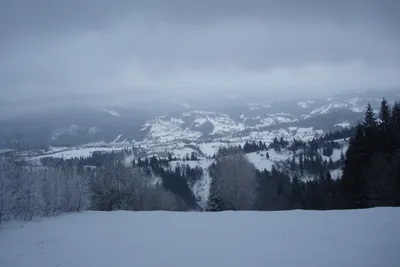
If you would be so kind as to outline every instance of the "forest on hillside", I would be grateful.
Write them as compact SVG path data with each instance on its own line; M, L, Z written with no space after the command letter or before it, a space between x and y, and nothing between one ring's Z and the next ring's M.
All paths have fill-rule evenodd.
M0 157L0 221L16 219L28 220L40 216L51 216L66 212L74 212L84 210L100 210L104 211L119 210L174 210L185 211L189 210L208 211L239 210L274 210L307 209L316 210L366 208L380 206L400 206L400 105L397 101L391 107L384 98L379 113L376 115L369 104L366 110L364 120L354 128L337 132L328 133L324 137L308 141L276 139L268 146L261 141L248 142L243 146L221 148L213 158L208 171L211 178L210 192L205 204L201 206L193 191L194 184L202 178L204 170L198 166L192 167L188 164L170 165L177 160L170 155L166 158L136 158L128 167L124 162L124 157L132 152L127 150L109 153L94 153L89 158L60 159L42 158L42 167L29 166L19 153L13 153ZM293 158L272 167L272 170L258 170L248 159L245 153L260 152L268 158L268 149L280 150L285 149L293 151ZM341 149L341 145L334 142L335 138L348 138L349 148L337 161L333 161L331 156L334 149ZM336 179L332 178L330 170L342 168L343 176ZM182 158L183 162L198 161L197 155L193 154ZM306 175L312 179L301 179Z

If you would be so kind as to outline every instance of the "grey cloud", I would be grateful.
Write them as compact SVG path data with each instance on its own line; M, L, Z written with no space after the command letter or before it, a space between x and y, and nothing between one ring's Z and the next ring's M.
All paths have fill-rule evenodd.
M306 93L319 93L323 91L391 87L400 86L400 25L398 1L361 1L271 1L259 0L241 1L237 0L225 1L214 0L198 1L177 0L137 1L75 0L71 1L19 0L0 1L0 34L2 38L0 45L0 98L4 101L19 101L60 99L88 99L105 102L110 101L121 102L130 94L143 97L159 94L196 94L215 92L220 93L244 89L248 92L261 93L275 92L274 96L299 91Z

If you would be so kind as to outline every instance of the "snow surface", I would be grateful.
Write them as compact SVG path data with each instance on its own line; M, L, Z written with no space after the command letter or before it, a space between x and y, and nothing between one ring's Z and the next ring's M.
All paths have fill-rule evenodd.
M265 169L271 172L273 164L279 162L284 161L291 158L294 154L287 150L283 150L280 152L276 152L273 148L268 150L249 153L246 154L250 162L254 164L254 165L258 170L262 171ZM267 151L270 157L268 160L266 157Z
M198 155L198 152L191 148L185 147L180 149L175 149L171 151L171 153L173 157L178 157L176 158L181 159L185 157L187 156L185 155L189 155L190 158L193 151L196 154L194 155Z
M93 136L97 133L102 131L100 130L102 129L100 129L96 127L90 127L88 130L88 135Z
M206 143L202 143L198 144L199 147L202 152L207 156L212 156L218 152L219 148L229 146L230 144L226 142L208 142Z
M338 169L332 170L330 171L332 179L336 180L341 178L342 174L342 171L339 167Z
M343 108L349 106L346 104L342 103L339 103L335 104L331 104L327 105L317 108L313 109L310 113L306 115L302 115L303 118L306 119L310 118L311 116L316 115L326 114L332 111L332 109Z
M183 120L165 116L159 116L154 119L149 121L144 124L141 130L145 130L150 128L149 132L145 139L145 140L151 140L155 143L167 143L172 141L184 139L189 140L195 140L202 136L202 133L195 131L190 131L181 127L184 123Z
M400 245L400 208L377 208L361 210L331 211L234 212L209 213L193 212L130 212L126 211L106 212L84 212L24 223L18 222L9 222L0 226L0 267L50 267L61 266L88 267L131 266L150 267L154 266L183 267L225 266L234 267L250 266L255 267L291 267L295 266L314 267L383 267L397 267L400 260L398 249Z
M351 105L355 105L362 100L361 98L357 97L354 98L349 100L349 102Z
M309 133L311 132L312 134L313 130L313 127L303 128L299 127L301 128L298 128L297 133Z
M334 149L332 154L331 157L334 162L340 160L341 156L341 152L342 153L345 155L347 151L348 147L348 145L344 145L342 149ZM330 157L328 157L324 155L322 156L324 160L329 160Z
M12 149L0 149L0 154L10 152L8 151L12 151Z
M345 128L349 127L351 124L350 123L346 121L347 122L338 123L333 126L335 126Z
M264 104L252 103L248 103L248 105L251 111L258 110L261 108L271 108L272 106L268 104Z
M88 148L85 148L69 150L61 151L55 153L38 156L38 158L48 157L61 158L68 159L78 157L87 157L91 156L93 152L99 152L103 151L107 152L116 151L124 149L123 147L119 148L103 147L92 147Z
M297 103L298 105L299 106L303 108L307 108L308 107L308 103L304 101L301 101Z
M261 151L263 152L258 152L248 153L247 156L250 162L253 163L256 168L261 171L265 169L269 171L271 171L274 163L272 160L266 158L266 151Z
M114 110L104 109L102 110L112 116L117 117L122 117L122 115L121 115L116 111Z
M365 108L363 107L354 107L350 109L354 112L361 113L365 111Z

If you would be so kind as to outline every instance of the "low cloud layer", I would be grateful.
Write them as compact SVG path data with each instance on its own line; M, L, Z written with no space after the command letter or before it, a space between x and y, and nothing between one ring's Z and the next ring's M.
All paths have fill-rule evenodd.
M0 98L2 103L16 103L20 105L31 102L39 104L58 99L102 103L124 103L130 97L150 98L156 95L202 95L214 93L246 92L256 94L270 94L277 98L290 94L295 95L330 93L350 90L392 88L400 85L400 3L394 0L300 1L233 0L229 1L210 0L196 1L178 0L134 1L80 0L62 1L40 0L0 0Z

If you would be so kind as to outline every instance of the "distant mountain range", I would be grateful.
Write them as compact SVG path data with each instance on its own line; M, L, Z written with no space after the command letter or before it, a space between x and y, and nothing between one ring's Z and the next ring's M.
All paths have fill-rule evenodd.
M159 108L114 107L94 108L86 106L78 106L67 108L50 109L0 120L0 144L2 148L9 148L14 146L13 141L19 136L23 144L33 146L75 146L98 142L111 143L117 139L126 143L159 144L177 141L199 142L210 141L221 141L242 142L248 140L261 140L268 142L277 137L308 139L319 136L328 131L354 125L362 116L368 101L377 109L383 97L387 98L389 102L400 99L400 94L394 90L348 94L316 99L304 99L278 102L268 101L261 101L257 103L249 103L238 98L228 103L213 101L214 104L175 103L171 109L171 104L163 106L163 102L152 103Z

